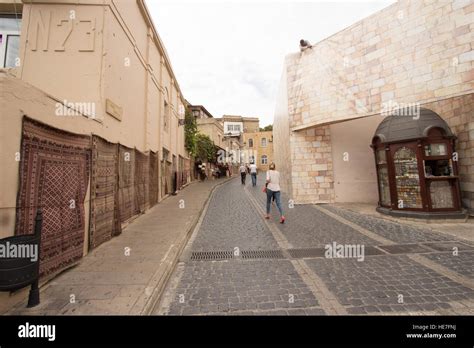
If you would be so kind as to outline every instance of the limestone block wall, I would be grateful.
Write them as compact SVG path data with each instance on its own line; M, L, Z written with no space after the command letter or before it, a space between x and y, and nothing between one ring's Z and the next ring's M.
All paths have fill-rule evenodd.
M335 200L333 182L335 178L332 160L328 154L331 150L331 134L324 127L333 123L369 116L378 115L383 111L415 103L428 107L432 104L446 110L445 114L432 109L445 119L459 137L462 192L465 204L472 204L471 151L471 122L469 116L470 101L456 102L457 98L474 93L474 4L468 0L445 1L441 0L402 0L315 44L312 49L286 56L283 76L287 78L280 83L280 88L286 88L278 97L274 123L275 137L275 159L289 162L282 170L292 179L286 185L297 202L322 202ZM368 145L373 134L367 134Z
M474 30L474 3L465 0L447 1L440 0L430 1L414 1L402 0L397 3L384 9L314 45L312 49L289 56L287 60L289 109L291 128L297 129L319 124L377 113L381 111L384 103L408 103L415 102L424 103L470 92L474 89L474 51L472 34Z
M292 199L297 203L329 203L334 201L333 167L332 158L330 130L329 126L321 126L297 132L292 133L290 137L291 161L292 170L291 177L293 191Z
M276 166L280 172L280 183L281 189L291 195L292 195L292 184L291 177L292 173L290 143L290 135L288 105L287 73L287 69L284 69L280 81L275 110L273 128L274 150L273 157Z

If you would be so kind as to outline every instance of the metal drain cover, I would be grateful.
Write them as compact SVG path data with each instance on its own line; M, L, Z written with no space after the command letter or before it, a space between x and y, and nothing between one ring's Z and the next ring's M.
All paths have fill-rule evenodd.
M281 250L244 250L246 251L241 251L241 258L244 259L257 259L261 258L270 259L281 259L285 258Z
M397 245L390 245L378 246L378 249L379 248L386 251L391 254L395 254L416 253L426 253L432 251L421 245L417 244L399 244Z
M321 257L325 257L326 248L305 248L303 249L288 249L288 252L292 258L310 258Z
M466 250L473 250L474 248L473 246L472 246L457 242L433 242L431 243L423 243L423 245L433 249L437 251L452 251L455 246L459 251Z
M196 252L192 252L191 259L191 261L206 261L219 260L232 259L234 255L232 251L194 251Z

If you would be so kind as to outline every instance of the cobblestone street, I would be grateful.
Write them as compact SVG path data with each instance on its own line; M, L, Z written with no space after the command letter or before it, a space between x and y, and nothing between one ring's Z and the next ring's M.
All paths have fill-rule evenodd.
M272 219L264 220L265 196L262 192L264 177L260 174L257 187L252 187L249 178L244 188L237 178L218 188L214 193L169 282L155 314L184 315L235 315L240 314L281 315L366 314L474 314L474 244L430 230L365 215L330 205L292 205L283 193L282 201L287 221L283 225L278 223L277 208L272 206ZM331 244L363 246L363 257L325 258L325 245Z

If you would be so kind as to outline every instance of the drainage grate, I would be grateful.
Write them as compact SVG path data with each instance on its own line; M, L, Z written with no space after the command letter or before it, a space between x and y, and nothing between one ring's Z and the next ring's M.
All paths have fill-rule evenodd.
M231 251L194 251L196 252L192 252L191 259L191 261L202 261L219 260L232 259L233 257L233 252Z
M288 249L288 252L292 258L309 258L320 257L324 257L326 252L325 248L305 248L303 249Z
M281 259L285 258L281 250L244 250L246 251L241 251L241 258L244 259L259 259L263 258L268 259Z

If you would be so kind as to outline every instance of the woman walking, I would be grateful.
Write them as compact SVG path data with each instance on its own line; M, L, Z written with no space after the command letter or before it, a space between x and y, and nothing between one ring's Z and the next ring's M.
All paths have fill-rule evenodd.
M274 199L278 208L280 215L280 223L285 223L285 217L283 216L283 212L281 204L281 200L280 183L279 185L280 177L280 173L274 169L276 168L275 163L271 163L269 169L266 174L266 192L267 196L266 207L266 214L265 218L268 219L270 218L270 211L272 198Z

